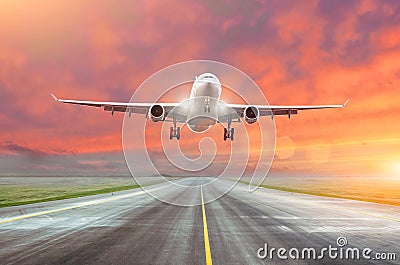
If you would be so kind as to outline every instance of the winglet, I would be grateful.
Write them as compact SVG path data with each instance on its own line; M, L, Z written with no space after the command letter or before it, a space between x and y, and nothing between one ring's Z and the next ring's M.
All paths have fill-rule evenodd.
M58 102L58 98L53 94L51 92L51 96L52 96L54 100Z
M349 99L345 100L347 101L341 106L345 107L349 101Z

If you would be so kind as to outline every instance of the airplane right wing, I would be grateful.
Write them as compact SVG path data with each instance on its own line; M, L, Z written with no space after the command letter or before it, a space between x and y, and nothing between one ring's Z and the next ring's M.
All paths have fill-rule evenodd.
M245 111L250 107L256 108L258 112L258 116L267 116L284 115L288 115L289 119L292 114L298 114L298 111L305 110L319 109L336 108L341 108L345 107L349 100L342 104L330 105L253 105L231 104L225 104L229 107L235 110L236 113L241 117L245 117Z

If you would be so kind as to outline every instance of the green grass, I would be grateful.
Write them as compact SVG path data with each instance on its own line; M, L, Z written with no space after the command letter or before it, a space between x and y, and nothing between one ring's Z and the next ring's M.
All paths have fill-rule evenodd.
M285 187L277 186L265 185L261 185L261 187L271 189L289 192L304 194L319 196L337 198L356 200L377 203L386 204L400 206L400 202L398 199L394 199L390 197L385 197L374 194L353 194L348 191L337 191L334 193L328 193L322 189L315 188L315 190L309 189L301 189Z
M68 185L64 187L57 186L55 187L50 186L40 187L35 187L20 185L0 185L0 207L5 207L50 201L74 198L80 197L114 192L132 189L140 187L141 186L131 184L129 185L107 186L103 185L89 186L72 186Z
M298 193L311 195L320 196L330 197L337 198L341 198L354 199L357 197L349 196L334 194L330 194L316 191L304 190L293 188L282 187L266 185L261 185L261 187L271 189L283 191L288 192Z
M294 177L270 176L260 187L288 192L298 193L335 198L339 198L386 204L400 206L400 178L365 177L326 177L304 176ZM245 179L242 183L249 184Z
M0 177L0 207L4 207L72 198L114 192L137 188L140 186L135 184L130 177L24 177ZM400 178L369 178L347 177L277 177L272 176L267 179L261 187L289 192L337 198L349 199L400 206ZM250 183L242 180L241 182L248 184ZM151 185L151 181L145 185Z

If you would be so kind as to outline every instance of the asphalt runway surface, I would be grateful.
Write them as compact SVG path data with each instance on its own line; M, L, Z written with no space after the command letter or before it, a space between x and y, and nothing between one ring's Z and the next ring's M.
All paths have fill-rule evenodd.
M287 253L295 247L301 252L305 248L315 248L318 257L321 249L330 245L339 249L358 248L362 251L365 247L371 249L370 257L375 258L375 253L395 253L397 261L369 259L351 260L329 258L326 252L323 260L324 264L400 264L400 207L348 200L291 193L261 188L249 194L247 185L239 184L226 195L210 203L202 204L210 196L219 192L219 186L206 184L212 179L186 178L175 181L183 185L196 186L198 192L175 192L174 188L163 184L151 186L173 198L179 197L198 206L174 206L157 200L140 189L72 199L4 208L0 209L0 264L211 264L319 264L322 260L302 259L293 259ZM285 248L288 259L280 259L275 251L274 257L263 257L265 243L268 247L268 254L271 248ZM340 236L345 238L346 245L339 247L337 240ZM292 256L296 257L296 252L292 250Z

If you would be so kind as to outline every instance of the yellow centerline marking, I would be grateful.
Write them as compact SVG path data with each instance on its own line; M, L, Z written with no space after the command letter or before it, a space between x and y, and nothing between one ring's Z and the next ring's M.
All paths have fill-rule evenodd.
M208 233L208 229L207 225L206 214L205 209L203 196L202 183L201 184L200 189L201 193L202 211L204 234L204 243L206 259L206 265L212 265L212 261L210 247Z

